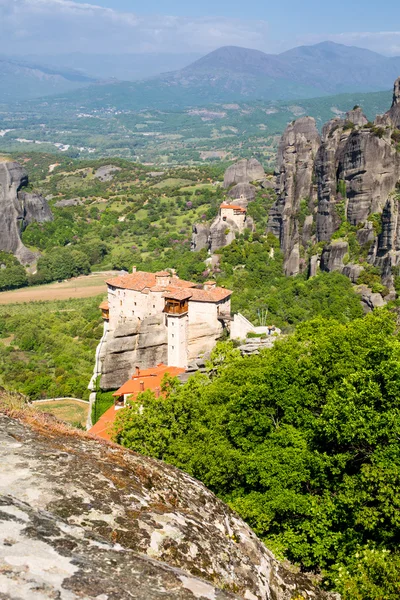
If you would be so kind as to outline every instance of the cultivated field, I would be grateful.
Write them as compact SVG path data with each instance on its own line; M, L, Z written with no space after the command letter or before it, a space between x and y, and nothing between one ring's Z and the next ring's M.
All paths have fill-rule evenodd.
M64 401L52 401L34 404L34 409L44 412L50 413L59 419L73 425L80 424L85 427L89 408L89 403L85 404L71 400L66 400Z
M84 298L96 296L106 292L106 288L105 281L119 272L116 271L108 271L106 272L96 273L86 276L82 276L58 283L58 282L45 285L28 287L0 293L0 304L27 303L25 302L43 301L66 300L72 298Z

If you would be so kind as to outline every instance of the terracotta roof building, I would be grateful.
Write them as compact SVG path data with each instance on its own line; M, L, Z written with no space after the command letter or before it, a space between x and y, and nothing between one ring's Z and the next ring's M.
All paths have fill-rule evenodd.
M169 367L163 364L159 364L155 368L142 370L137 368L133 377L129 380L118 390L112 395L115 397L115 404L104 413L93 427L88 431L93 435L110 441L112 437L112 432L117 412L119 408L125 408L128 399L133 401L137 398L139 394L149 389L158 396L162 395L161 389L163 380L165 376L175 377L184 372L186 370L182 368Z
M180 279L176 274L165 271L153 273L138 271L134 268L133 272L115 277L107 281L108 289L108 311L105 303L101 305L103 316L109 323L109 339L120 326L136 319L138 332L142 326L149 328L149 319L157 317L157 339L162 338L162 331L165 331L165 346L167 351L165 357L161 354L162 361L170 367L186 368L191 360L212 349L225 327L225 320L230 314L230 300L232 292L222 287L218 287L214 281L209 281L203 285ZM143 364L139 357L137 362L142 366L155 366ZM160 358L160 352L156 355Z

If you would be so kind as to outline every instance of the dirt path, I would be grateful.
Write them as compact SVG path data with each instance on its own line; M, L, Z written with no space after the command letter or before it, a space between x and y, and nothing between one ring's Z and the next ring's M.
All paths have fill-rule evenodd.
M42 301L65 300L71 298L84 298L91 297L102 294L106 294L106 288L105 281L111 277L116 275L117 271L107 271L109 272L95 273L87 276L83 276L59 283L55 283L39 286L23 288L17 290L2 292L0 294L0 305L6 304Z

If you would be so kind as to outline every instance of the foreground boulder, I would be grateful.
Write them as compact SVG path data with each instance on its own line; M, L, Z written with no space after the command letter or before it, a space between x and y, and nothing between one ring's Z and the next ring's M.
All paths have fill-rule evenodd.
M116 446L99 441L28 409L8 415L0 413L0 537L4 540L0 550L0 589L7 598L35 599L56 598L69 600L79 598L109 600L173 598L202 599L290 600L294 598L328 599L334 597L317 589L308 578L282 566L242 520L200 483L172 466L139 455Z
M28 176L25 170L18 162L0 162L0 250L14 254L22 264L30 264L35 260L36 256L24 246L21 240L21 233L30 223L51 221L53 217L47 202L43 197L37 194L28 193L22 190L28 183Z

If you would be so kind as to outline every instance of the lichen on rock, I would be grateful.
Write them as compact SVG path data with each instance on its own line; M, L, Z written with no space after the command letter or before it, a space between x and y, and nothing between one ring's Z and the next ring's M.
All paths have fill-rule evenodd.
M0 535L2 542L0 554L0 590L6 590L6 597L38 600L56 597L67 600L84 597L110 600L168 598L290 600L295 597L325 600L332 597L315 587L307 577L281 565L242 520L199 482L174 467L97 440L29 410L0 415Z

